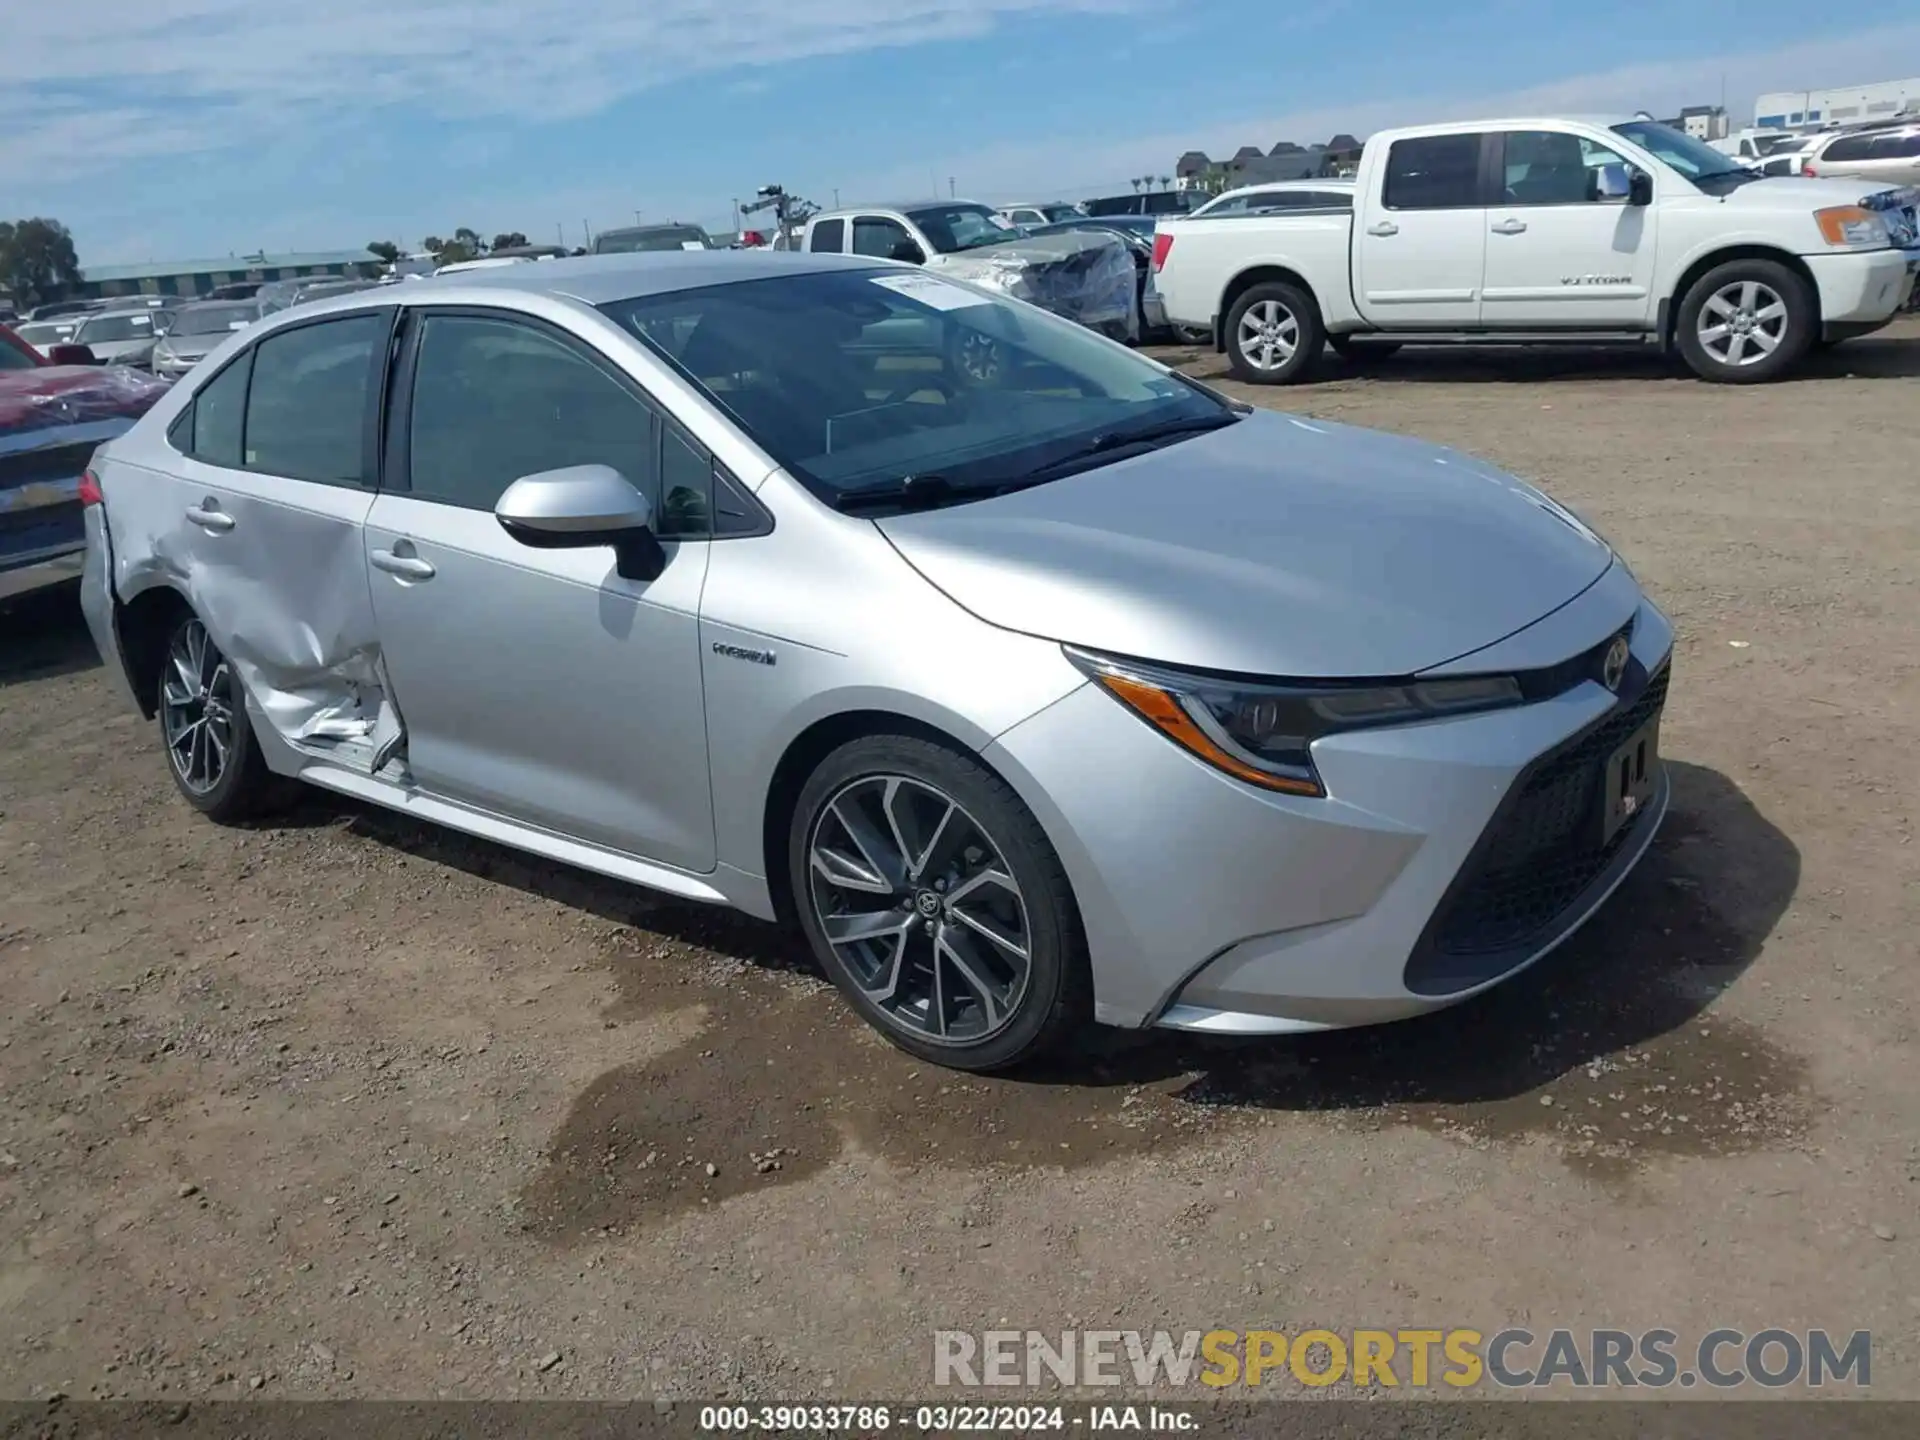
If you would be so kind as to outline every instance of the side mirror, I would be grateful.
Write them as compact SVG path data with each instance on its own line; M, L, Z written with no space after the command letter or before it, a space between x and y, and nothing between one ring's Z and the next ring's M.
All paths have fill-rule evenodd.
M927 258L922 248L911 239L902 239L894 244L889 254L891 260L923 265Z
M1651 205L1653 200L1653 185L1652 176L1644 171L1634 170L1631 176L1629 198L1629 204L1636 207L1643 207Z
M50 364L67 366L88 366L97 365L101 363L89 346L77 343L65 343L51 346L47 353Z
M1623 164L1606 164L1590 171L1592 198L1601 201L1624 200L1630 197L1632 186L1630 168Z
M613 547L617 572L625 580L652 581L664 571L666 555L651 527L652 513L648 501L614 468L597 464L564 468L525 476L510 484L495 505L495 515L504 530L517 541L532 548L555 549Z

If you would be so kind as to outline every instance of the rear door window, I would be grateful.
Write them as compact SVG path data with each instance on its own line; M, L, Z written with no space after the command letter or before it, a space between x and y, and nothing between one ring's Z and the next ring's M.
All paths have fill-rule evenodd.
M1389 151L1383 187L1383 205L1392 210L1417 210L1484 208L1480 177L1482 136L1477 133L1410 137L1393 143Z
M369 312L285 330L266 337L254 349L244 431L244 468L290 478L334 485L369 486L375 481L368 464L369 405L389 334L390 316L385 312Z
M231 363L197 392L190 408L191 419L181 435L182 448L193 457L208 464L230 469L242 469L242 439L253 354L250 350Z
M840 254L845 249L845 219L836 218L815 222L808 239L808 248L811 252Z

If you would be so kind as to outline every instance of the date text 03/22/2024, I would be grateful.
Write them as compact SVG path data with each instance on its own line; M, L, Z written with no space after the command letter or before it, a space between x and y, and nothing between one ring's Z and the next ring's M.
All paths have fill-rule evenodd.
M871 1435L894 1430L941 1435L961 1433L1035 1433L1081 1431L1150 1431L1162 1433L1189 1433L1200 1429L1197 1415L1187 1408L1152 1405L992 1405L950 1404L895 1407L879 1404L832 1406L705 1406L699 1413L700 1433L843 1433Z

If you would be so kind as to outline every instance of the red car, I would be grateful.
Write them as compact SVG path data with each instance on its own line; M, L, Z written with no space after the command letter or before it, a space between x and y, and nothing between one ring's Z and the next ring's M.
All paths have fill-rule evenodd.
M168 388L166 383L131 369L98 366L84 346L55 346L48 359L0 324L0 600L79 576L85 541L80 494L81 478L96 447L128 429Z

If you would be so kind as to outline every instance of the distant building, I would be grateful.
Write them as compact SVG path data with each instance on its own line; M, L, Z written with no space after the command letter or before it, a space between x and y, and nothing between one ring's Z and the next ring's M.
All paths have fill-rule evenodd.
M1760 96L1755 103L1755 126L1771 129L1853 123L1888 118L1907 112L1920 113L1920 78L1799 92L1775 92Z
M99 298L141 294L194 296L206 294L218 286L239 281L263 281L320 276L372 275L380 262L365 250L352 252L322 252L240 256L208 261L158 262L134 265L86 266L82 272L82 283L73 289L72 298Z
M1695 139L1706 141L1726 138L1730 131L1729 119L1724 107L1717 105L1697 105L1682 108L1677 117L1661 122L1672 128L1683 132Z
M1230 159L1214 161L1204 152L1190 151L1181 156L1174 169L1177 190L1221 189L1330 175L1356 163L1362 142L1342 133L1325 145L1302 145L1289 141L1276 142L1265 154L1255 145L1241 146Z

